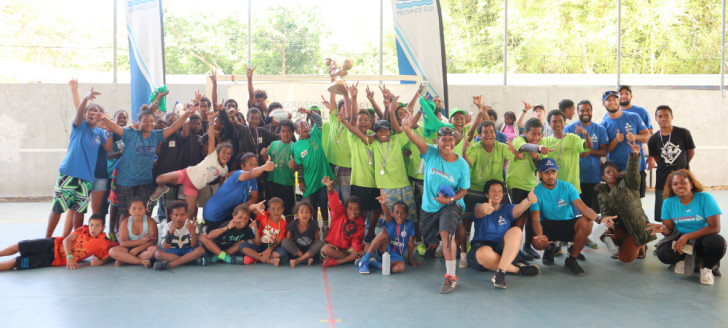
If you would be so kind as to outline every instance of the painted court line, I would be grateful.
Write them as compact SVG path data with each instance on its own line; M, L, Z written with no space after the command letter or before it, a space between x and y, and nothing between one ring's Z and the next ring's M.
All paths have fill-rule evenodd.
M336 327L336 322L341 320L336 320L334 314L333 306L331 297L328 277L326 268L322 266L322 272L324 285L324 289L326 300L326 304L328 316L328 320L322 320L322 322L328 321L330 327Z

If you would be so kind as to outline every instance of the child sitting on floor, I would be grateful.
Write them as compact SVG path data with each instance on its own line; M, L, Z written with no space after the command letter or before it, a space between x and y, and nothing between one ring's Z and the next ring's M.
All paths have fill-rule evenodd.
M146 199L136 198L130 203L129 210L130 217L124 220L120 223L119 238L119 246L113 247L109 252L110 256L116 260L115 266L119 266L124 263L142 265L150 269L152 259L157 248L158 234L157 226L153 219L146 216Z
M292 257L290 264L292 268L305 260L309 266L313 264L316 258L320 256L321 249L326 243L320 240L318 224L311 222L313 214L313 207L308 201L298 201L294 207L293 212L297 218L291 224L287 225L287 238L282 240L281 246L286 251L288 256Z
M174 202L168 207L167 212L172 221L164 227L161 235L163 236L162 247L157 249L154 255L156 261L153 267L156 270L165 270L194 261L205 253L205 249L198 245L197 232L197 225L195 220L188 220L187 204L183 201L179 200Z
M286 236L286 222L283 218L284 204L282 198L274 197L269 200L268 211L264 211L264 200L254 205L251 210L256 216L256 220L258 223L253 243L247 242L240 245L241 253L245 254L244 260L244 264L253 264L259 261L266 263L272 264L277 267L282 259L284 261L288 258L285 250L279 247L282 241Z
M347 199L343 206L336 192L333 188L333 182L327 175L321 182L326 185L328 200L331 211L331 227L325 239L327 243L321 250L322 257L324 258L323 267L331 267L340 264L353 261L363 255L364 221L360 215L360 200L357 196L352 196Z
M200 259L200 264L204 266L216 262L220 260L227 263L243 264L243 256L231 256L240 252L240 246L248 240L255 238L255 235L251 227L254 223L250 223L250 216L251 212L247 205L241 204L235 207L233 211L233 218L222 224L219 228L209 231L207 225L203 230L200 240L209 253L214 255L205 255Z
M89 220L89 224L79 227L67 237L46 238L20 241L0 251L0 256L8 256L20 253L18 257L11 260L0 262L0 271L5 271L13 269L22 270L53 266L65 266L72 271L78 268L77 262L93 256L90 262L92 266L99 266L109 261L109 250L111 243L103 232L105 217L101 214L93 214Z
M387 205L387 195L386 191L382 191L382 195L377 198L381 205L383 211L385 224L385 229L376 236L369 247L367 253L358 261L358 271L362 274L368 274L370 266L381 270L382 264L372 257L377 254L382 255L385 250L390 254L390 263L392 273L398 273L404 271L405 265L404 255L406 251L407 253L410 265L415 266L419 264L415 262L413 257L414 245L415 226L414 222L408 219L409 209L406 203L402 201L395 202L392 207L393 214Z

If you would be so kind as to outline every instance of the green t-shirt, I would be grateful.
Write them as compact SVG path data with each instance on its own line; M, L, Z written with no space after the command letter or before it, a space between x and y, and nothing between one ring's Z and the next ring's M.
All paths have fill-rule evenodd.
M274 170L268 173L266 180L282 185L293 186L295 185L294 171L290 169L288 164L293 153L294 143L283 144L279 139L271 143L268 149L267 155L270 156L271 160L275 165Z
M564 181L571 183L581 195L580 182L580 164L579 166L580 153L587 151L584 147L584 140L576 134L570 133L565 133L563 139L556 139L553 135L546 137L541 140L541 144L556 150L549 153L548 156L556 160L558 167L558 179Z
M509 163L506 175L506 181L509 188L514 188L529 191L538 184L538 177L536 173L537 165L532 158L529 153L524 153L525 155L524 159L515 159ZM524 144L528 143L524 136L516 136L512 142L515 149L519 149ZM540 159L546 157L539 154L538 158Z
M333 117L337 113L333 113L331 120L327 123L329 124L328 133L324 138L328 137L328 145L326 148L326 156L330 163L338 166L351 168L351 152L348 138L347 138L346 134L348 130L339 120Z
M327 154L328 156L329 142L329 137L330 123L331 122L327 121L322 123L322 144L324 148L325 154Z
M403 148L409 140L404 133L390 134L389 142L381 143L376 137L371 146L374 164L374 175L377 188L385 188L389 189L406 187L409 183L409 181L404 161ZM383 166L384 160L387 163ZM384 174L381 174L383 170Z
M351 148L350 152L351 156L351 162L352 166L350 184L361 187L372 188L376 188L374 173L373 158L371 152L370 146L366 144L358 137L347 129L345 133Z
M295 163L303 166L305 190L302 197L307 197L320 188L325 186L321 181L325 175L333 180L335 178L330 167L329 163L326 158L322 144L322 132L315 124L311 127L310 138L303 140L299 140L293 145L294 157Z
M419 169L422 161L419 150L415 144L409 141L405 147L405 148L410 150L411 154L410 156L404 158L408 176L420 180L424 180L424 175L419 173ZM421 139L428 143L432 143L432 139L423 137L423 127L419 126L417 129L413 129L413 134L417 136ZM424 171L424 165L423 168Z
M509 146L503 143L495 141L493 150L489 153L482 147L482 141L479 141L469 146L467 153L468 157L472 164L470 169L471 181L471 185L470 189L475 191L482 192L486 182L490 180L494 180L503 181L503 170L505 166L505 160L513 161L515 157L513 153L509 150Z

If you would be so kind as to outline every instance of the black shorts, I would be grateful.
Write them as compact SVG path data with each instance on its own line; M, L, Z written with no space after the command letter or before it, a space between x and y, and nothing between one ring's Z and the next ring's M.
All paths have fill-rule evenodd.
M324 212L328 210L328 194L327 187L323 186L308 196L303 199L306 200L315 208L317 208ZM312 213L315 217L316 213Z
M424 242L430 244L436 244L440 239L440 232L445 231L454 236L458 224L462 221L462 208L457 204L444 205L438 212L431 212L421 211L421 219L420 217L421 231Z
M522 201L527 198L530 191L528 191L516 188L512 188L514 189L510 189L510 199L512 204L518 204Z
M294 186L283 185L270 181L265 181L265 188L266 200L269 201L272 197L277 197L282 199L284 204L284 210L283 215L292 215L293 209L295 202L295 193Z
M25 240L19 242L18 245L20 256L16 257L16 264L15 266L17 270L32 269L51 266L54 259L54 250L55 238L45 238L41 239Z
M570 242L574 240L575 230L575 225L578 219L579 218L575 218L570 220L545 220L540 222L542 226L542 230L544 235L548 237L549 241L555 241Z
M118 207L120 215L129 215L128 211L131 201L137 198L145 199L147 202L152 194L156 188L156 185L152 183L148 184L133 186L118 186L116 191L119 204L118 203ZM146 202L144 205L147 206Z
M504 247L504 239L499 242L489 241L470 241L471 248L467 255L467 259L469 267L482 272L489 270L484 267L477 262L476 253L480 247L489 246L493 249L493 251L499 255L502 255Z
M360 210L364 211L368 211L376 209L381 207L380 203L376 198L380 196L380 190L377 188L370 188L353 185L351 185L351 196L356 196L361 199Z

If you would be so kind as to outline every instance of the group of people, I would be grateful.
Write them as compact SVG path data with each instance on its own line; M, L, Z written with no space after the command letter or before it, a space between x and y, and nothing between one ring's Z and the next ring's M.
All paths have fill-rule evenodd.
M1 250L0 256L20 255L0 263L0 270L63 266L76 270L78 262L91 257L92 267L114 260L116 265L135 264L162 270L188 263L279 264L287 262L292 266L321 262L325 268L353 262L362 275L386 265L395 273L420 264L413 254L444 257L446 270L440 293L449 293L457 286L457 267L493 272L493 286L506 288L506 273L533 277L541 272L535 258L550 266L567 244L564 266L576 275L584 275L582 250L597 239L616 247L613 257L625 263L647 256L647 245L659 233L665 237L656 244L656 255L678 273L691 275L698 269L702 284L712 284L727 245L720 233L720 208L688 169L695 147L688 129L672 126L673 112L669 106L657 106L654 115L660 130L653 132L649 112L632 104L632 90L628 85L602 94L602 104L608 111L599 123L592 121L592 102L564 100L547 113L544 106L525 103L520 115L506 111L503 122L497 125L498 113L478 96L473 96L476 114L457 108L445 109L440 98L422 97L422 85L407 104L381 85L382 103L367 86L365 95L371 108L359 108L358 85L339 85L319 107L299 108L296 122L274 114L283 110L281 103L269 101L266 91L253 88L253 68L247 68L249 96L244 115L233 98L217 103L216 75L209 76L213 85L211 98L198 94L177 113L160 105L167 92L155 93L149 106L144 105L133 124L124 110L110 116L94 99L101 94L92 89L81 99L76 81L69 82L77 109L67 153L60 167L45 239L25 240ZM640 203L645 194L645 171L656 167L655 222L651 224ZM64 212L68 212L62 236L51 238ZM93 215L83 224L89 205ZM323 122L322 111L328 111L329 121ZM151 215L157 204L156 222Z

